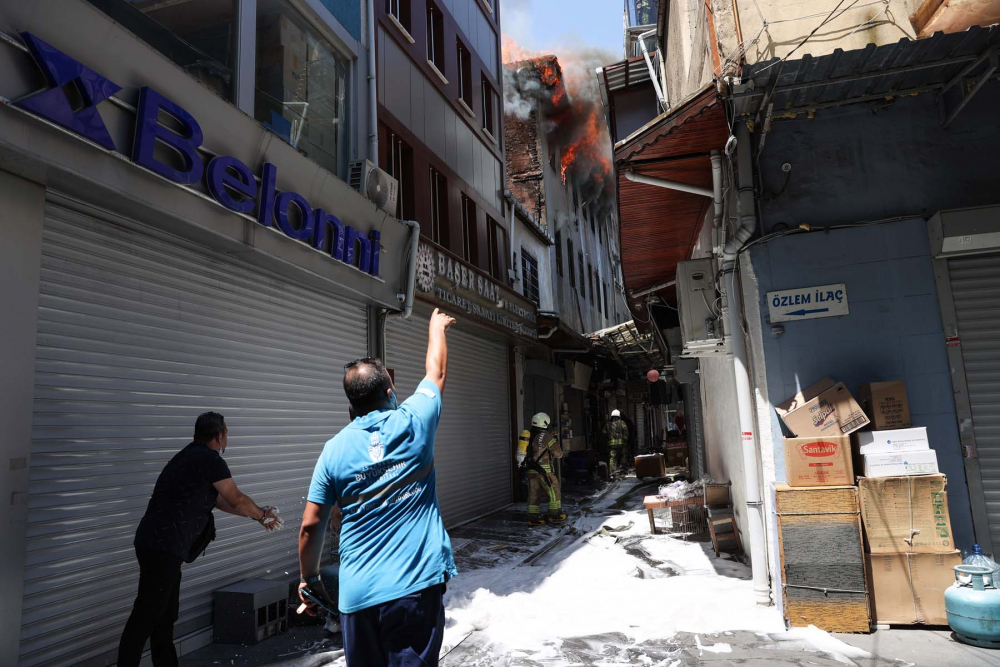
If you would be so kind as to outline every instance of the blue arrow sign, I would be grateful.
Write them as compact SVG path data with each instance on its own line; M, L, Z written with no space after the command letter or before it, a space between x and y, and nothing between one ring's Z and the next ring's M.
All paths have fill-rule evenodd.
M810 314L818 313L829 312L829 308L822 308L818 309L801 309L797 311L792 311L787 313L788 315L797 316L804 316Z

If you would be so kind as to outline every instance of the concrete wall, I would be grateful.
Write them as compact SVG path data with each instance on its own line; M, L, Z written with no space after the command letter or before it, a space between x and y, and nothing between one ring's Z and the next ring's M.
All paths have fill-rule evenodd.
M841 229L822 234L794 235L776 239L750 250L752 264L759 283L763 349L767 359L766 380L772 403L777 403L825 376L842 381L853 394L865 382L899 379L905 380L914 425L927 427L932 448L937 452L940 470L948 476L949 503L957 548L969 548L974 541L971 512L926 226L923 218L898 222ZM767 317L766 291L845 282L851 311L847 316L785 323L782 336L771 335ZM772 409L770 421L777 481L785 480L781 423Z
M744 548L748 550L748 530L744 471L736 390L731 357L722 356L699 360L702 398L706 473L715 481L720 483L731 482L731 499L738 526L741 532Z
M0 217L0 311L0 340L4 341L0 348L0 497L3 501L3 538L0 542L0 597L4 602L0 607L0 655L17 656L20 633L28 501L29 466L33 409L36 332L41 261L42 229L45 190L43 186L0 170L0 199L3 203L4 215Z
M521 258L526 250L538 261L539 310L551 311L555 310L555 304L553 290L553 278L555 274L553 247L546 243L529 228L530 223L525 223L515 213L512 234L512 250L518 254L516 270L518 278L514 288L518 293L524 295L525 279Z

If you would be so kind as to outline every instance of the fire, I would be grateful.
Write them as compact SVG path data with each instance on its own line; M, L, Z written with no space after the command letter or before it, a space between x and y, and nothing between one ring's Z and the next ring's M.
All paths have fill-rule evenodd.
M576 127L572 141L564 150L561 160L561 176L564 184L567 180L567 172L576 168L583 176L589 171L589 177L597 183L604 180L605 176L611 173L611 162L608 154L607 135L601 124L598 108L593 104L584 104L578 103L573 106L573 113L578 118L583 119Z
M565 96L566 90L559 72L552 62L541 59L536 59L536 63L540 74L542 83L552 89L551 101L553 105L558 106Z
M532 51L523 47L512 38L508 36L504 35L501 40L502 60L504 64L514 62L528 60L533 60L541 56L542 54Z

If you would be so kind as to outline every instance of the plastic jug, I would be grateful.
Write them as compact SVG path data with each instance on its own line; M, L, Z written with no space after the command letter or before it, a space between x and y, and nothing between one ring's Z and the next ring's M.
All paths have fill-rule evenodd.
M956 581L944 594L947 619L959 640L965 643L986 648L1000 648L1000 592L992 582L993 569L987 566L963 565L954 566Z

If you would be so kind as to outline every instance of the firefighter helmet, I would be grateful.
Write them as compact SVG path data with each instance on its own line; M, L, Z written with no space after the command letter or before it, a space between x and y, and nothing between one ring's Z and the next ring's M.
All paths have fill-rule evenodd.
M548 414L541 412L536 414L532 418L531 423L532 427L542 428L544 429L549 427L551 420Z
M613 418L622 416L621 415L620 410L616 409L614 409L611 414L612 419Z

